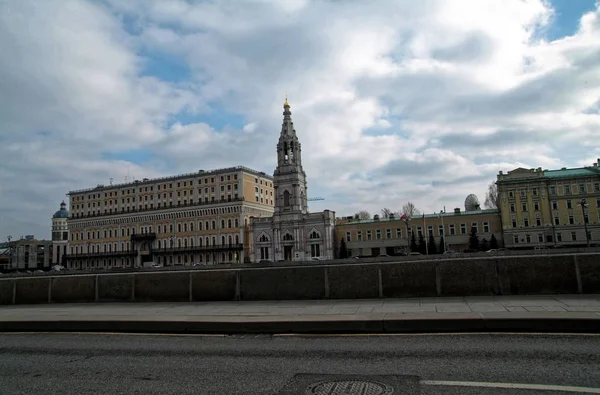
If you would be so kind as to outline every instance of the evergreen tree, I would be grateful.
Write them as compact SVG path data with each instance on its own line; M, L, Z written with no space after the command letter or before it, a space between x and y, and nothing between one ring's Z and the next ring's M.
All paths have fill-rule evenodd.
M436 249L436 245L435 240L433 234L430 234L428 243L427 248L428 246L428 253L429 255L433 255L437 253Z
M427 252L424 236L422 232L419 236L419 240L418 249L421 254L425 255Z
M494 234L492 234L490 241L490 248L493 249L497 249L498 247L498 243L496 238Z
M486 238L483 238L480 245L480 249L483 251L487 251L489 248L489 244Z
M444 236L441 236L440 238L440 242L438 251L442 254L445 253L446 249L445 243Z
M471 233L469 239L469 249L477 251L478 249L479 251L479 240L477 234L476 228L474 227L471 228Z
M414 232L412 232L411 235L411 241L410 248L411 252L417 252L419 249L416 241L416 237Z
M342 238L340 242L339 255L338 254L339 259L344 259L348 257L347 255L347 251L346 242L344 238Z

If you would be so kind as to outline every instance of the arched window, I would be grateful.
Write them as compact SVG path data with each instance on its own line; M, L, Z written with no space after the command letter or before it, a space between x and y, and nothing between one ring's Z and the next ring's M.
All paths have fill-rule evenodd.
M187 224L188 223L184 224L184 232L187 232Z
M225 221L223 220L221 220L221 227L222 229L225 228Z
M239 235L236 235L235 238L235 243L238 244L239 244Z
M202 222L199 222L198 225L198 230L202 230Z
M259 242L268 242L269 240L269 238L265 235L264 234L259 238ZM236 239L238 236L239 235L236 235Z
M207 220L205 223L205 229L207 230L211 229L209 227L209 223Z
M194 230L194 224L192 223L190 223L190 231L193 232Z
M188 247L188 240L186 239L184 239L184 247Z
M284 203L283 201L284 206L289 206L290 204L290 195L289 191L285 190L283 195L284 199Z
M206 242L206 246L209 246L210 244L210 238L207 236L205 240Z
M309 238L312 239L319 239L320 237L320 236L316 231L312 231L314 232L310 233Z
M233 261L233 256L232 252L229 252L228 256L229 258L229 262Z
M235 220L235 226L236 228L239 227L239 221L237 217Z
M201 248L203 244L203 240L202 237L199 237L198 242L200 244L198 244Z
M181 239L178 239L178 246L180 249L182 245L181 244Z
M288 233L284 235L283 238L284 241L291 241L293 240L293 236L290 234Z
M216 238L214 235L212 238L212 245L216 245Z
M230 234L228 237L228 244L230 244L231 246L232 242L232 237Z
M216 229L216 221L213 220L212 223L212 228L213 230Z
M225 245L225 236L221 236L221 245Z
M190 239L190 247L193 247L194 245L194 241L193 237L191 238Z
M228 228L231 228L232 227L232 223L231 219L228 219Z

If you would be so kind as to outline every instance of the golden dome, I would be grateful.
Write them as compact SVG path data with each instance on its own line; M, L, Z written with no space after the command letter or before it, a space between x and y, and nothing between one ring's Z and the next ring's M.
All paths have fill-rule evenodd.
M287 95L286 96L284 106L285 107L291 107L288 102Z

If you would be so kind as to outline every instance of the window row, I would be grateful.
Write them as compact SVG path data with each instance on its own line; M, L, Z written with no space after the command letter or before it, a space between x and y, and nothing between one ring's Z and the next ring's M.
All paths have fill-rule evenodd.
M403 237L403 228L396 228L394 233L392 229L386 229L385 231L378 229L374 231L372 230L356 230L355 241L372 240L382 240L385 233L385 239L396 239L407 238L405 233ZM460 224L458 230L455 224L444 225L448 227L448 235L467 234L473 230L477 233L479 232L479 224L476 222L472 222L470 228L467 227L467 223ZM437 234L434 233L434 225L427 225L427 236L445 236L444 226L440 224L437 227ZM484 221L482 229L483 233L491 233L490 225L488 221ZM416 236L424 235L422 226L416 226ZM345 241L353 241L351 232L347 231L345 234ZM408 229L409 234L414 231L412 227Z

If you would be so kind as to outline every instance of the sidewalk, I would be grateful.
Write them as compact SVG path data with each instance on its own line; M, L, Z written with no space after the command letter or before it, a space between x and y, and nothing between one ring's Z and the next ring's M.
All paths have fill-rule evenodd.
M75 331L185 333L397 333L420 332L495 331L586 332L600 333L600 295L555 295L551 296L489 296L397 299L275 301L200 302L196 303L127 303L0 306L0 331Z

